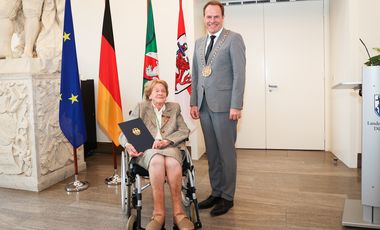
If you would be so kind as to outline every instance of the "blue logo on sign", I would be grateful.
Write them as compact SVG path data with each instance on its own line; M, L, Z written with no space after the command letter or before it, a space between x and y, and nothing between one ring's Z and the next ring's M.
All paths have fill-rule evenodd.
M380 116L380 94L375 94L374 97L374 107L376 108L374 108L377 115Z

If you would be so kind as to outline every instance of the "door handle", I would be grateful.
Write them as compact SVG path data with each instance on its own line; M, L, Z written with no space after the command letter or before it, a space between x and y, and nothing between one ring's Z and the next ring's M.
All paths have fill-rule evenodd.
M278 88L278 85L275 85L269 84L268 87L274 89Z
M278 88L278 85L270 84L268 84L269 92L272 92L273 90Z

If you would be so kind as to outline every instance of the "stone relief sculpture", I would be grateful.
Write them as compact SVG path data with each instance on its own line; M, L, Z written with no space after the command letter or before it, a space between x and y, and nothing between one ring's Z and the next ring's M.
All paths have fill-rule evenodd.
M21 81L15 82L0 81L0 122L3 126L0 130L0 174L23 174L26 176L30 176L32 167L31 162L31 152L29 148L29 137L28 132L29 128L28 119L29 114L28 110L29 100L27 92L27 87L25 83Z
M41 175L45 175L62 167L72 162L73 160L71 145L63 135L60 129L58 120L59 106L59 93L60 81L58 80L37 80L36 85L37 91L36 100L38 131L38 146L40 154Z
M55 72L59 70L59 66L61 55L63 20L64 4L64 0L0 0L0 59L20 58L38 58L54 66L43 66L48 69L44 72Z
M0 187L5 187L39 191L69 176L72 172L73 158L71 145L64 136L59 126L59 118L60 78L59 74L62 50L62 35L65 0L0 0ZM82 153L78 158L82 169L86 167L83 157L83 148L78 150Z

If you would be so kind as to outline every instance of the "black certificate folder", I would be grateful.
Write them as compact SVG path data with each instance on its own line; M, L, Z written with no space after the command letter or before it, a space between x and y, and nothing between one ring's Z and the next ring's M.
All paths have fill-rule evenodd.
M151 134L143 122L141 118L137 118L137 119L130 120L125 122L119 123L119 125L123 133L126 137L129 143L131 143L135 148L138 152L143 152L148 149L152 148L152 147L154 140L153 136Z

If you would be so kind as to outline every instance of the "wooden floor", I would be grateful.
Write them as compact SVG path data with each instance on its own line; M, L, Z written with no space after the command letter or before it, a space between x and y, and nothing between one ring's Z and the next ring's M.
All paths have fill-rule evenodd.
M349 169L339 161L335 165L331 153L316 151L276 151L254 150L238 150L238 180L234 207L225 215L218 217L211 217L208 210L201 210L201 218L204 229L297 229L303 230L310 229L355 229L341 227L342 214L345 198L360 199L360 172L356 169ZM97 153L90 157L86 158L87 170L79 174L79 179L89 181L90 186L87 190L77 193L67 193L64 189L66 184L74 179L70 178L39 193L0 188L0 229L50 229L84 229L105 229L109 230L120 229L125 229L126 219L121 210L120 201L120 186L106 186L103 179L112 174L112 159L111 154ZM208 196L210 192L207 168L207 161L204 157L200 160L194 162L196 168L197 190L198 200L202 200ZM152 210L150 189L143 193L143 227L148 222ZM170 230L172 225L170 206L170 194L167 194L167 210L166 226Z

